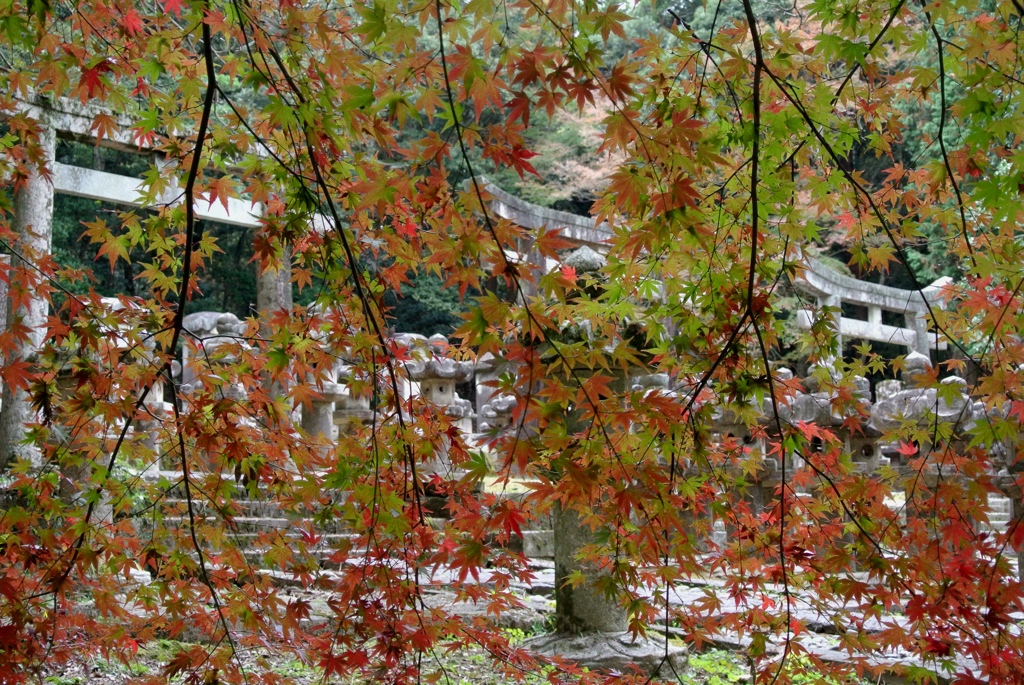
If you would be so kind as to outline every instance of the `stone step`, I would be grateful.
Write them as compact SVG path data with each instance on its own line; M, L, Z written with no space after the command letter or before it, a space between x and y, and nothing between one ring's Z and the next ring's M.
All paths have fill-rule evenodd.
M229 510L235 516L270 517L282 517L282 511L279 505L273 501L240 499L236 499L231 502ZM174 498L166 498L161 503L161 509L170 512L187 512L188 508L187 500ZM192 509L198 514L210 512L214 514L217 510L204 500L194 500Z
M196 524L220 525L226 528L228 532L235 534L270 532L292 532L298 535L304 530L308 529L309 520L296 519L281 517L259 517L237 516L228 520L218 516L209 516L195 515ZM314 530L319 534L342 534L347 532L344 522L334 521L329 524L321 526L314 526ZM190 525L189 516L165 516L161 524L165 527L185 527Z
M728 544L728 532L725 520L717 519L713 522L712 535L712 542L721 549Z
M532 558L554 559L554 534L553 530L522 530L522 550L525 556Z
M1001 533L1005 533L1013 519L1013 503L1011 499L999 495L989 494L988 499L989 512L988 517L989 522L987 527L991 530Z
M988 497L988 502L989 508L993 510L998 509L1008 511L1012 511L1012 500L1009 498L1001 495L989 494Z
M290 529L288 530L281 530L254 532L240 532L231 534L230 538L238 544L258 551L264 548L265 544L261 537L265 540L268 534L275 537L271 539L280 537L289 542L304 543L307 549L329 549L343 541L356 538L356 534L348 533L318 533L311 538L299 529ZM297 550L295 546L291 548Z

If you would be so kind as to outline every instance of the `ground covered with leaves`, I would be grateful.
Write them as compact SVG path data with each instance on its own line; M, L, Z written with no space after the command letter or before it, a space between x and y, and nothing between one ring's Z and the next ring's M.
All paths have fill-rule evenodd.
M129 683L162 682L175 655L195 645L162 638L139 647L138 660L129 666L113 660L93 659L53 669L45 669L40 680L47 685L125 685ZM749 668L743 655L724 650L711 650L690 656L688 671L679 675L681 685L726 685L751 682ZM446 675L451 685L503 685L510 681L494 668L488 655L480 648L468 648L449 653L439 650L433 669L425 664L424 671L437 670ZM267 670L283 682L307 685L326 682L322 670L292 657L243 652L240 657L244 666L252 672ZM547 673L530 673L526 678L527 685L540 685L547 682ZM198 674L199 682L210 684L216 682L214 673ZM521 631L513 630L515 640L522 640L527 636ZM187 682L188 676L178 675L170 682Z

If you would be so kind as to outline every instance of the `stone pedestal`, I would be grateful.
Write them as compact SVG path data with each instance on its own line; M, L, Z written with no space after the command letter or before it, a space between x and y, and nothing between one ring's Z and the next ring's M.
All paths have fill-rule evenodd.
M328 400L322 393L321 399L312 400L309 406L303 408L301 426L312 437L322 437L328 440L333 440L335 428L333 419L334 415L334 403L333 399ZM337 385L332 383L331 386Z
M353 397L349 392L342 397L336 401L332 419L339 436L352 433L356 426L371 423L374 414L369 397Z
M302 429L312 437L318 437L334 443L341 429L336 420L336 406L352 399L348 388L341 383L334 381L324 381L315 386L318 397L311 400L309 406L303 407L302 418ZM341 380L344 374L345 369L337 369L336 379Z
M671 677L686 665L685 647L669 644L667 652L665 642L630 635L627 631L628 619L626 611L615 598L610 598L597 587L603 572L578 560L579 551L585 546L594 542L594 534L590 527L582 523L577 512L556 507L554 513L554 533L556 620L555 633L530 640L526 645L538 654L561 657L593 669L628 672L633 664L648 674ZM587 581L574 588L567 580L576 571L582 572Z
M526 645L534 652L546 656L557 656L595 670L610 672L629 673L634 665L648 675L672 681L682 675L687 663L687 649L677 644L669 643L647 637L634 637L627 632L610 633L591 633L579 635L555 634L540 637L527 641Z
M145 448L152 453L151 462L144 467L142 474L143 478L154 480L158 478L161 467L161 445L160 428L169 420L173 418L173 405L162 400L163 394L162 383L156 383L145 403L147 412L153 418L137 423L136 429L143 433L142 443Z

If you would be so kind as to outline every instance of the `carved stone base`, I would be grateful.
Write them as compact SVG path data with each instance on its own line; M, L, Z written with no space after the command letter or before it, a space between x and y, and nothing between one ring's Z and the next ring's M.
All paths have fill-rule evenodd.
M628 632L614 633L593 633L578 635L555 634L537 637L527 641L526 646L537 654L545 656L558 656L594 670L629 673L633 664L648 675L671 679L682 673L687 663L687 647L669 642L666 659L666 646L664 640L638 637L634 639Z

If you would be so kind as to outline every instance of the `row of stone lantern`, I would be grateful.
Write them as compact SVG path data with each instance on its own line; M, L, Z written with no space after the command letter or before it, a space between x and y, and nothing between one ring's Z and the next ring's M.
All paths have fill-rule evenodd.
M906 460L893 446L881 444L881 435L903 424L937 422L948 425L953 434L965 435L976 422L998 417L999 409L988 410L969 397L966 381L955 376L941 380L942 390L917 384L926 374L930 361L921 354L912 353L905 358L904 380L885 380L875 386L876 401L871 402L869 384L865 378L854 378L856 406L837 412L834 392L820 386L814 373L803 382L808 391L793 392L778 408L778 419L790 425L800 422L831 428L844 439L858 471L872 472L883 466L906 468ZM438 334L430 338L413 334L399 334L392 341L405 352L403 398L420 397L452 418L464 436L509 430L517 399L503 394L488 397L474 414L472 403L458 395L457 386L482 379L477 366L471 361L453 359L447 338ZM370 398L351 393L351 367L340 360L326 377L315 384L316 396L302 411L301 425L307 434L333 441L353 424L367 422L373 415ZM202 312L185 316L185 328L195 345L185 345L177 381L186 399L197 379L193 348L217 364L229 364L235 358L221 348L244 345L246 324L230 313ZM716 434L743 442L750 451L766 454L762 438L754 437L750 427L721 412L714 417ZM637 389L673 391L667 374L640 374L632 381ZM162 386L149 392L146 404L156 423L172 410L163 398ZM1006 475L1011 475L1014 444L993 445L993 457ZM763 487L770 488L780 466L775 459L762 459ZM767 402L759 420L770 434L774 414ZM221 387L226 396L240 398L243 390L238 383ZM776 380L789 383L793 374L785 369L775 369ZM854 414L864 416L856 433L846 428ZM114 311L125 305L114 297L104 303ZM798 455L788 467L800 467ZM923 454L932 446L920 445ZM480 387L480 396L488 389Z
M819 387L813 376L805 380L808 391L795 392L777 408L780 421L791 425L800 422L831 428L845 441L856 469L865 472L875 472L879 467L906 468L906 459L892 446L880 443L882 434L902 424L936 421L950 426L954 434L965 434L975 422L990 418L984 407L970 399L964 379L953 377L941 381L949 390L921 387L916 380L927 371L928 359L915 352L906 357L904 380L880 381L875 388L876 399L872 404L867 379L854 379L856 406L841 413L834 409L834 392ZM430 338L412 334L400 334L393 339L396 345L406 351L403 398L420 397L453 418L463 435L470 436L509 430L517 398L504 395L490 396L475 414L470 401L459 396L457 386L479 379L473 362L451 358L448 340L439 334ZM334 441L353 424L369 421L373 414L369 397L353 395L350 388L351 367L339 362L329 376L315 385L317 396L302 411L301 425L307 434ZM231 314L200 313L186 317L187 328L209 353L225 342L237 343L245 325ZM721 413L715 417L715 432L722 439L727 436L743 443L749 451L766 454L763 438L755 437L750 428L729 415ZM775 459L763 458L755 486L764 490L755 500L767 504L778 482L780 466ZM640 375L634 382L641 388L670 392L669 379L664 374ZM1008 476L1013 446L999 444L992 450ZM195 377L186 351L181 378L182 388L187 391ZM761 411L765 431L770 434L774 414L768 406ZM849 420L857 412L865 418L857 431L848 430ZM790 381L793 375L786 369L774 371L779 381ZM1003 477L1009 495L1018 497L1010 478ZM790 470L801 466L799 455L794 455ZM167 408L154 405L154 413L164 412ZM924 454L931 446L921 445Z

